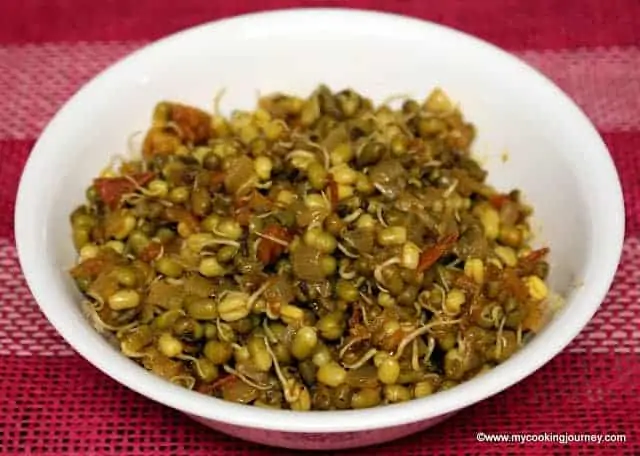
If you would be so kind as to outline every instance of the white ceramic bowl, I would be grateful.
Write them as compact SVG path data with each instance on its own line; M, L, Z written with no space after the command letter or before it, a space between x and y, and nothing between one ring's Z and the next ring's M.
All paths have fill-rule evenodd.
M293 10L244 16L200 26L164 39L135 53L103 72L76 94L51 121L30 156L20 184L16 210L16 235L20 260L29 285L44 314L70 344L91 363L117 381L151 399L187 413L207 426L248 440L285 447L312 449L347 448L387 441L427 428L469 405L492 396L534 372L565 347L589 321L606 294L618 264L623 237L623 203L619 182L607 149L585 115L557 87L521 61L482 41L434 24L392 15L346 10ZM464 114L478 126L477 152L486 156L491 182L502 188L521 187L536 210L536 218L542 227L539 240L552 246L550 285L566 297L566 306L536 338L507 362L484 375L445 392L406 403L361 411L309 412L272 411L229 403L177 387L145 371L115 351L87 323L78 309L79 296L66 272L75 260L67 214L83 199L85 188L112 156L125 150L127 137L134 131L146 129L154 103L162 99L175 99L210 109L215 91L225 87L224 108L252 108L258 92L283 91L307 94L321 81L336 89L350 86L379 100L390 94L401 93L423 98L437 84L461 104ZM505 164L498 157L507 150L510 158Z

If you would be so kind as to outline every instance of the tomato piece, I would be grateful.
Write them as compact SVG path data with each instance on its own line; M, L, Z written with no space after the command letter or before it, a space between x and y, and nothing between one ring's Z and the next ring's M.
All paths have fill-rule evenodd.
M328 187L329 197L333 211L336 208L339 202L338 195L338 184L333 180L332 176L329 176L328 183Z
M246 206L240 208L236 210L235 214L235 218L238 223L242 226L248 226L250 223L250 221L252 214L251 210L247 207Z
M228 374L219 378L212 383L207 384L203 383L197 386L196 389L198 392L209 395L212 395L216 389L224 387L224 385L232 383L236 381L236 377L230 374Z
M383 339L379 342L380 348L387 351L395 351L402 340L406 334L400 329L398 329L392 333L393 334L388 335Z
M458 234L450 234L444 237L433 246L427 249L421 254L417 270L419 272L423 272L429 268L434 264L454 245L458 238Z
M541 248L533 251L524 257L521 261L529 263L535 263L539 261L543 258L549 253L550 249L546 247L545 248Z
M274 244L269 240L265 239L261 239L258 244L257 251L257 256L258 260L264 264L269 264L271 261L272 252L271 248L271 244Z
M257 256L259 261L266 265L272 263L282 255L286 249L286 247L277 242L266 238L261 238L257 250ZM286 228L273 224L266 227L263 234L273 238L281 240L287 243L291 241L292 237Z
M170 103L170 112L171 120L177 124L184 140L194 144L202 143L208 139L211 133L211 118L209 114L197 108L176 103Z
M504 204L510 199L508 195L502 194L497 194L490 197L489 198L489 203L496 209L501 209Z
M463 274L457 276L454 280L456 286L470 293L474 293L478 290L479 286L473 279Z
M210 178L210 184L213 189L220 190L222 187L224 183L227 174L221 171L215 171L211 173Z
M354 328L361 323L362 319L362 315L360 306L358 305L359 306L354 306L353 309L352 314L348 321L348 325L350 328Z
M162 250L162 245L158 242L152 241L140 252L139 259L145 262L149 262L157 258L160 254Z
M122 196L135 190L139 186L143 186L152 180L155 175L153 172L136 173L128 177L98 178L94 180L94 186L101 200L112 210L117 208L121 201Z
M102 270L106 266L107 262L104 258L97 257L95 258L90 258L77 265L70 270L71 276L77 279L80 278L93 278L99 275Z

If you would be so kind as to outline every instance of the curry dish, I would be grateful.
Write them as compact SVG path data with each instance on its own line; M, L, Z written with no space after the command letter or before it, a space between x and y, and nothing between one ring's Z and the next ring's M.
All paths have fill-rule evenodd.
M522 202L519 190L502 193L485 183L486 173L469 152L476 131L442 90L436 89L422 102L406 99L377 106L353 90L334 92L321 85L307 98L278 94L261 97L255 111L235 111L228 117L170 101L157 104L138 159L127 159L106 169L87 190L86 202L71 214L73 241L80 257L70 272L83 296L83 309L93 325L127 357L160 377L201 393L239 403L279 409L308 410L358 409L424 397L458 385L506 360L543 326L547 313L547 248L531 250L530 207Z

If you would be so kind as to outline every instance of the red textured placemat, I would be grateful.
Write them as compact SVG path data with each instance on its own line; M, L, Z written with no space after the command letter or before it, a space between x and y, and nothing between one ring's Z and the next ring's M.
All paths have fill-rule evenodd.
M151 40L187 26L242 12L296 6L346 6L398 12L434 20L475 34L516 53L546 73L578 101L599 128L611 151L622 178L627 208L627 232L622 263L611 292L591 323L566 350L533 376L497 396L468 409L452 419L421 434L380 447L354 450L350 454L405 455L501 454L599 454L640 455L640 4L639 0L522 1L510 0L442 1L398 0L306 1L276 0L221 2L194 0L85 1L81 0L1 0L0 5L0 247L0 455L29 454L56 455L259 455L294 454L245 443L204 428L177 412L154 403L113 382L71 351L41 315L25 284L18 265L13 238L13 213L15 194L22 167L43 125L79 85L117 58ZM625 433L626 444L528 444L524 445L477 443L475 433Z

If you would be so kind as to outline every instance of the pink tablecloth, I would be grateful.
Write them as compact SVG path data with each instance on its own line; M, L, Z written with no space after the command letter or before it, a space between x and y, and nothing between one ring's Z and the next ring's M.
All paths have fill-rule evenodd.
M345 6L390 10L433 20L470 32L516 53L551 77L585 109L607 142L622 178L627 206L627 232L622 263L611 292L591 323L566 350L533 376L505 392L467 410L447 422L418 435L380 447L354 451L350 454L428 455L479 454L601 454L640 455L640 1L636 0L534 0L455 0L438 2L414 0L365 0L337 1L245 0L236 2L141 0L134 1L30 0L1 0L0 5L0 179L3 185L0 191L0 454L85 455L204 455L289 454L229 438L198 425L177 412L148 401L107 378L74 353L43 318L26 287L16 257L12 222L15 194L22 167L43 125L80 84L121 56L151 40L187 26L243 12L293 6ZM623 433L627 443L609 444L493 444L476 442L476 433Z

